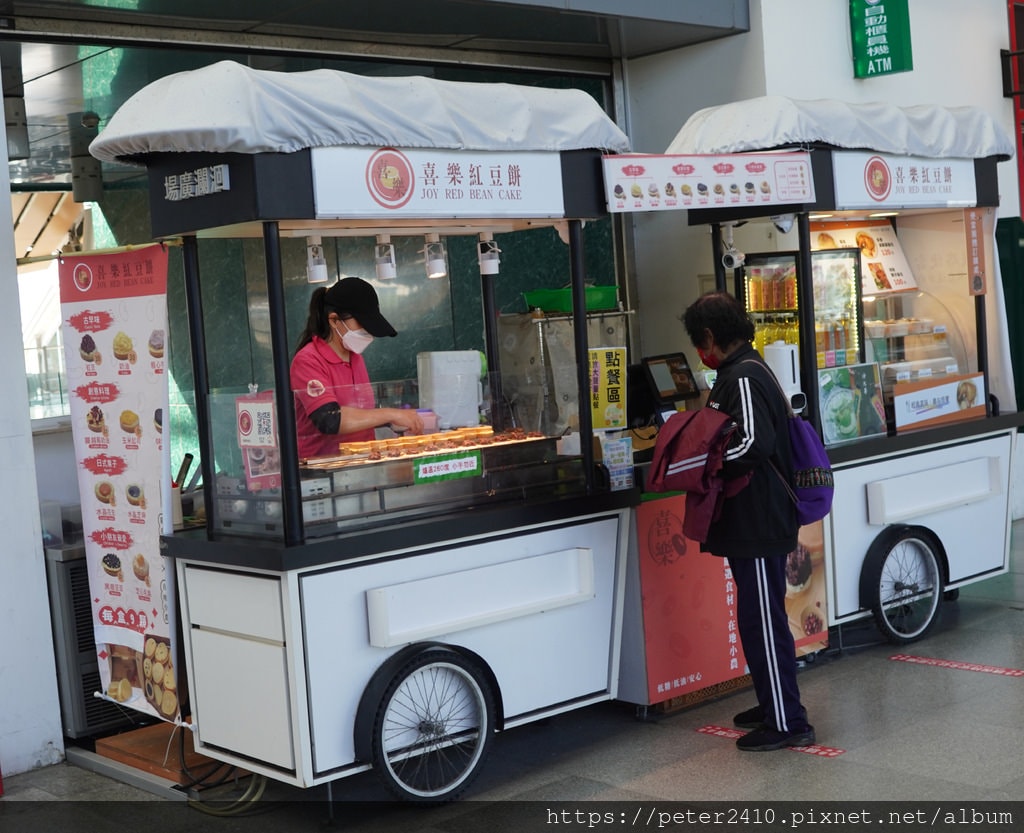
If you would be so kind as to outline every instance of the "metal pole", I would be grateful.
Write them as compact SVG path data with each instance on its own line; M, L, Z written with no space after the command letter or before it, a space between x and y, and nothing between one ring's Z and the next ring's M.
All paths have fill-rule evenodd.
M263 233L266 267L267 288L275 385L275 399L278 427L278 440L281 451L282 501L285 543L287 547L303 541L301 494L297 463L298 455L293 395L290 386L290 363L287 336L279 227L275 221L263 222Z
M799 352L801 385L806 401L805 414L818 431L821 432L817 378L817 363L815 333L815 315L813 305L813 279L811 253L810 223L808 214L804 212L797 215L799 246L797 269L798 288Z
M208 536L212 531L214 514L212 510L215 491L215 467L210 433L209 382L202 302L199 277L198 243L194 235L183 239L183 262L186 308L190 344L196 413L196 426L205 506L209 509L206 513L206 525Z
M726 281L727 281L726 271L722 261L722 228L720 223L712 223L710 226L712 245L712 256L715 280L715 287L716 291L721 292L727 291Z
M570 256L570 271L573 307L574 344L576 359L579 411L578 418L581 450L587 495L595 491L595 482L593 438L593 423L589 403L590 378L589 367L589 349L587 331L585 277L585 263L582 238L582 222L573 218L568 225Z
M481 275L482 284L481 288L485 331L485 346L491 397L491 417L493 428L497 433L506 429L506 413L500 367L499 342L497 330L498 314L495 289L496 275Z
M998 415L998 403L988 390L989 368L989 362L987 344L987 322L985 305L986 295L975 295L976 342L977 355L978 371L982 374L983 382L986 388L983 397L986 407L986 416Z

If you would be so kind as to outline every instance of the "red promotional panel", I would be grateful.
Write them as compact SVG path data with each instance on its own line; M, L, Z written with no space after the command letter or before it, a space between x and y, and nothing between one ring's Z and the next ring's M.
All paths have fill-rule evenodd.
M675 495L639 504L636 516L649 701L654 703L689 694L747 674L736 620L735 591L727 560L700 551L699 544L684 537L682 530L686 496Z

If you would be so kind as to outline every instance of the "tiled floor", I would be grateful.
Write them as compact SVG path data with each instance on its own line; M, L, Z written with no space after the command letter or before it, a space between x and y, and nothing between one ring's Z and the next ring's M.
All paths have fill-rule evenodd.
M752 705L748 690L671 715L639 720L634 707L613 702L577 710L547 721L519 727L496 737L489 759L464 800L444 809L444 816L415 814L437 812L366 804L355 817L346 809L344 830L473 829L472 823L460 826L454 822L478 802L543 801L1006 801L1024 799L1024 677L991 673L991 668L1024 669L1024 521L1014 525L1011 573L964 587L957 601L944 602L940 625L925 639L901 649L881 641L877 631L865 623L843 630L843 651L833 650L806 666L799 676L803 697L817 731L818 743L837 752L832 757L791 750L770 753L740 753L728 737L698 732L704 726L730 727L732 714ZM23 833L6 815L18 801L148 801L147 805L108 806L107 817L127 814L127 807L186 806L183 792L169 794L67 763L4 779L5 796L0 800L0 831ZM372 772L334 782L328 811L326 788L296 791L271 782L262 800L282 799L289 802L272 814L274 830L314 829L334 808L350 808L353 801L385 801L388 797ZM892 660L899 654L991 667L970 669ZM264 830L262 826L222 827L224 829Z

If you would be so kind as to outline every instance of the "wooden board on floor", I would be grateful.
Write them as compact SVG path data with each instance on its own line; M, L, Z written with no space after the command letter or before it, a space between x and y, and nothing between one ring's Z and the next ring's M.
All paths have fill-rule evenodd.
M162 722L95 741L95 750L97 754L181 785L191 785L195 779L208 775L216 761L195 751L191 729ZM184 733L184 766L182 762L182 733Z

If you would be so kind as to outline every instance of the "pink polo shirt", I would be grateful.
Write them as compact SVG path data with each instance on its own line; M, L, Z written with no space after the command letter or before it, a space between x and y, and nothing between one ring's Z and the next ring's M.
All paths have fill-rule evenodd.
M348 361L344 361L330 345L316 335L312 340L298 351L293 359L290 370L290 381L295 401L297 439L299 458L337 456L340 442L355 442L373 440L376 432L370 429L347 434L321 434L308 415L328 403L361 408L374 408L376 404L364 360L359 354L351 353Z

